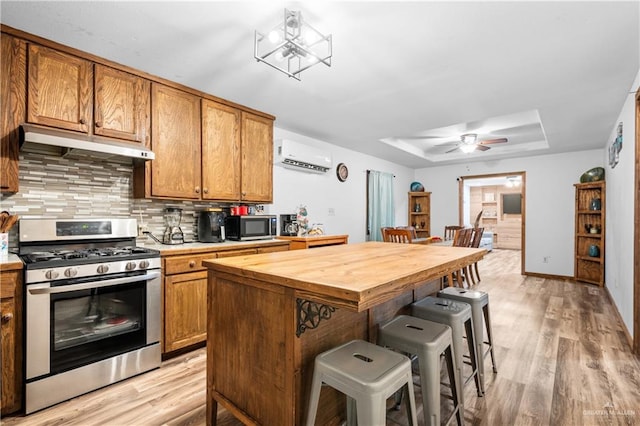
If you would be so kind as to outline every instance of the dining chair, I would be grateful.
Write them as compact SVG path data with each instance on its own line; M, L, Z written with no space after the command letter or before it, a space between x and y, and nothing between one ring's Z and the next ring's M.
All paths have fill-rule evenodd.
M482 237L485 228L479 227L475 227L477 228L473 228L473 236L469 247L475 248L479 248ZM474 286L480 282L480 278L478 270L478 262L474 262L474 264L469 266L469 274ZM474 274L474 269L475 271L475 277Z
M473 228L478 228L480 221L481 218L483 213L483 210L481 210L478 214L475 220Z
M444 239L445 241L449 240L453 240L456 231L463 228L462 226L454 225L446 225L445 228L444 235Z
M464 228L456 230L454 236L452 246L457 247L470 247L471 242L473 237L473 228Z
M395 243L412 243L413 238L410 230L406 229L387 229L385 232L387 238L388 239L384 241Z
M382 236L382 240L385 242L389 242L387 236L386 232L390 229L395 229L392 227L381 227L380 230Z
M414 239L418 238L417 233L417 232L414 226L397 226L396 229L406 229L410 231L413 239Z
M474 229L472 228L463 228L455 231L452 246L455 247L470 247L472 241ZM469 266L464 266L459 270L452 273L449 277L452 283L455 281L459 287L465 288L465 281L470 288L471 286L471 276Z

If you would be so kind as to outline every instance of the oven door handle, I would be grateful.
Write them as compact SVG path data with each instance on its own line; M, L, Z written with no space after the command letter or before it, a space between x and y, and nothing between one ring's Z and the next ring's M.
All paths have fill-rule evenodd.
M160 272L150 272L143 275L138 275L130 277L119 278L100 281L94 281L89 283L75 284L70 285L53 287L30 288L28 290L30 294L48 294L63 293L81 290L91 289L117 285L121 285L126 284L154 279L160 277Z

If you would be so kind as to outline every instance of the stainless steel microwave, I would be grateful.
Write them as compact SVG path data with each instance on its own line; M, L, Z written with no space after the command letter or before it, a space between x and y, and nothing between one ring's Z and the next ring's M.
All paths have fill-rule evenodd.
M231 216L227 216L225 222L225 228L226 238L230 240L245 241L267 239L271 239L277 237L277 217L274 215L235 215Z

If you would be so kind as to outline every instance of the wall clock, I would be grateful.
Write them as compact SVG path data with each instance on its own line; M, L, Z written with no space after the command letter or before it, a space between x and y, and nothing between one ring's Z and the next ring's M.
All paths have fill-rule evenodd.
M340 182L343 182L347 180L348 174L348 170L347 166L343 163L339 163L337 166L336 171L337 177Z

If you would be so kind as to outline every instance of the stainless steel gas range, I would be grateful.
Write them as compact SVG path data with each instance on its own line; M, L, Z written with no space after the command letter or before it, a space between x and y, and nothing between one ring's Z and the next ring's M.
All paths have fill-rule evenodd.
M160 326L161 265L159 251L135 246L137 224L135 219L24 219L20 221L19 240L19 255L25 264L25 410L27 414L90 391L158 367L161 361Z

